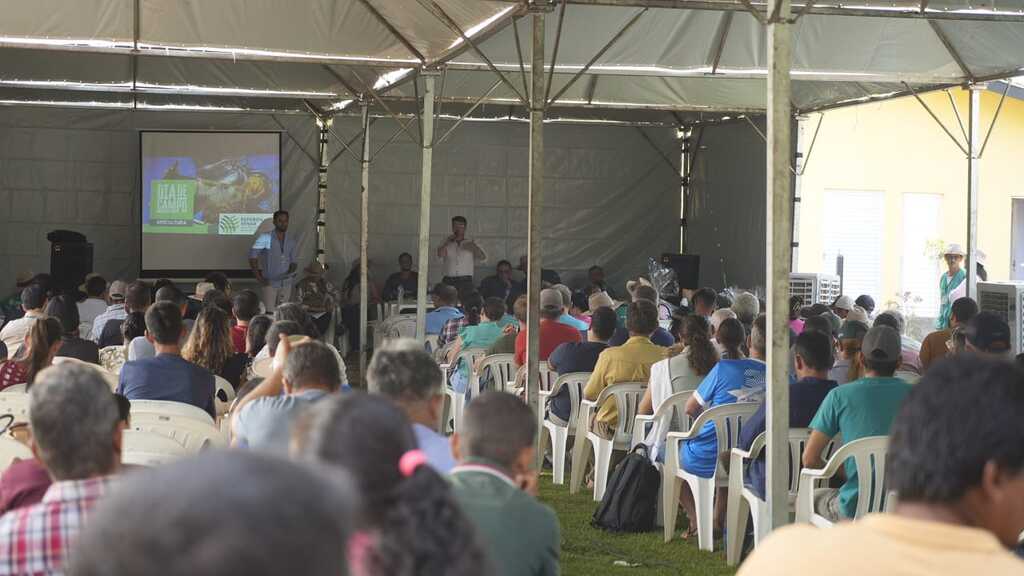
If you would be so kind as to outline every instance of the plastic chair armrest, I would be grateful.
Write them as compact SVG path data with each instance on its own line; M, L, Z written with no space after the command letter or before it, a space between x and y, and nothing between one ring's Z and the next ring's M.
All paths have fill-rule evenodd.
M634 418L634 425L632 433L632 438L630 446L632 448L643 442L645 437L649 431L647 424L653 424L655 421L655 415L645 415L637 414Z

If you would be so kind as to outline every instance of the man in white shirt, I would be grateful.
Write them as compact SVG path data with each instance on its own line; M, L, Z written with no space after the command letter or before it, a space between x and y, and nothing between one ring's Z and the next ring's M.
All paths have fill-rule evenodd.
M24 316L7 323L0 332L0 340L6 345L9 357L14 358L18 350L22 345L25 337L37 318L44 315L43 310L47 302L46 290L39 284L31 284L23 290L21 296L22 307L25 312Z
M437 255L443 262L442 268L444 276L442 281L457 288L460 294L467 289L472 289L473 283L474 266L476 262L485 263L488 255L474 242L466 237L467 219L462 216L455 216L452 220L452 233L437 250Z
M86 294L87 298L77 304L79 315L79 330L82 335L87 336L91 334L92 326L95 319L107 309L107 302L105 298L107 283L103 277L95 273L90 273L85 279L84 283L78 289Z
M127 289L127 285L124 281L118 280L111 282L107 294L107 298L108 306L104 312L96 317L93 321L90 339L98 343L101 336L105 325L108 320L124 320L127 316L124 300Z

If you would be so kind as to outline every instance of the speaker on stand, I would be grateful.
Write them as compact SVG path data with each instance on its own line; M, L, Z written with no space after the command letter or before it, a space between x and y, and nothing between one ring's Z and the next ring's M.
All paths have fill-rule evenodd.
M70 293L75 291L93 269L93 244L87 242L85 236L77 232L62 230L56 230L47 234L47 238L51 243L50 272L54 281L54 288L59 293Z

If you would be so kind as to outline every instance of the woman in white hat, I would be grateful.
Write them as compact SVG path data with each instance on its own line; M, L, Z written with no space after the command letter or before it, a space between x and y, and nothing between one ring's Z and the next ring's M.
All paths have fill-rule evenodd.
M949 245L942 255L949 269L940 276L940 313L936 323L937 329L942 330L948 328L952 304L956 299L966 295L966 273L962 266L965 256L965 252L959 244L954 243Z

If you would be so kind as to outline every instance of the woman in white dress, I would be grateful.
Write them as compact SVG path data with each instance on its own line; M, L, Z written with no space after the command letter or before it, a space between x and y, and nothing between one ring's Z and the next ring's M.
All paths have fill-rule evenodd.
M679 342L669 350L669 357L652 365L648 386L638 408L638 413L644 415L653 414L662 403L671 395L681 392L696 390L703 379L719 360L719 355L709 337L709 325L705 317L690 315L682 318L675 332ZM646 438L645 443L652 448L650 452L653 460L656 458L668 429L667 422L656 422Z

